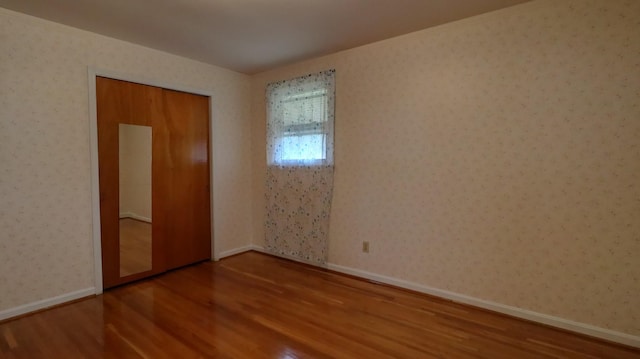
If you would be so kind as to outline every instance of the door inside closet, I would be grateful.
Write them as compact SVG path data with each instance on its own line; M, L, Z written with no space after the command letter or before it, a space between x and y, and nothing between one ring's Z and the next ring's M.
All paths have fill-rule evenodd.
M102 77L96 77L101 237L104 289L115 286L211 258L210 154L209 141L209 97Z

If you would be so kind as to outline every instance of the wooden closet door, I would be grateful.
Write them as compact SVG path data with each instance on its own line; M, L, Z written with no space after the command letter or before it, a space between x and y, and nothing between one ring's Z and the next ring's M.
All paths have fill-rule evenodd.
M164 89L162 93L163 105L163 121L154 123L153 132L154 141L153 146L154 165L153 172L153 211L159 220L153 223L158 226L156 233L161 235L166 253L165 260L166 270L172 269L211 258L211 233L209 135L209 97Z
M119 124L127 124L153 127L154 121L162 120L162 89L155 87L101 77L96 78L96 93L100 195L101 238L102 248L103 286L107 288L158 273L164 270L162 245L159 241L153 240L151 259L152 263L151 270L121 278L120 272L119 192Z
M123 81L97 77L96 86L101 223L103 283L105 289L166 271L175 268L211 258L211 236L209 128L209 101L208 97ZM119 124L152 126L152 270L124 277L120 277L119 212Z

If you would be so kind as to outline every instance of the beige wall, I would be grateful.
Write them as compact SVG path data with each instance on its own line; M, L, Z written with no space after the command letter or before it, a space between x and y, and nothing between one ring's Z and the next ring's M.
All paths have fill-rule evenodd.
M87 288L93 287L93 249L92 245L88 94L87 65L158 82L213 92L214 148L215 174L216 202L214 210L220 215L215 227L220 252L250 244L251 231L247 223L251 223L249 116L250 81L248 76L212 66L8 11L0 8L0 311L5 309Z
M640 65L640 1L544 0L519 6L259 74L252 79L254 244L263 245L265 146L264 88L267 83L330 68L336 68L337 96L335 146L335 184L330 233L330 262L503 304L640 336ZM371 241L371 254L360 253L362 240Z

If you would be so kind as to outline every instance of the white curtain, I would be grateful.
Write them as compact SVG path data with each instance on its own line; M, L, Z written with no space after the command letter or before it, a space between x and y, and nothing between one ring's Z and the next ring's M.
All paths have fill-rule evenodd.
M328 257L328 235L333 183L333 150L335 87L335 70L330 70L285 81L268 84L266 93L267 100L267 167L265 240L267 250L274 254L318 265L326 265Z

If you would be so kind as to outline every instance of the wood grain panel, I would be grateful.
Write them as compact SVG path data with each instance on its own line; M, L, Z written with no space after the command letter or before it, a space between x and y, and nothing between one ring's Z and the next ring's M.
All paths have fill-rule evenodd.
M154 124L153 130L154 142L153 154L154 158L153 181L154 241L157 235L161 236L165 252L165 269L171 269L211 258L211 223L209 177L209 101L208 97L163 89L163 122Z
M96 77L96 94L98 134L99 179L100 187L101 229L103 274L103 283L105 289L164 271L162 241L154 242L152 248L152 270L120 278L119 207L119 123L153 127L154 122L162 122L162 89L155 87L101 77Z
M152 279L113 289L101 296L0 324L0 357L5 358L281 358L522 358L595 358L640 359L640 350L622 346L426 295L357 279L332 272L257 253L249 252L217 262L208 262L163 274Z

